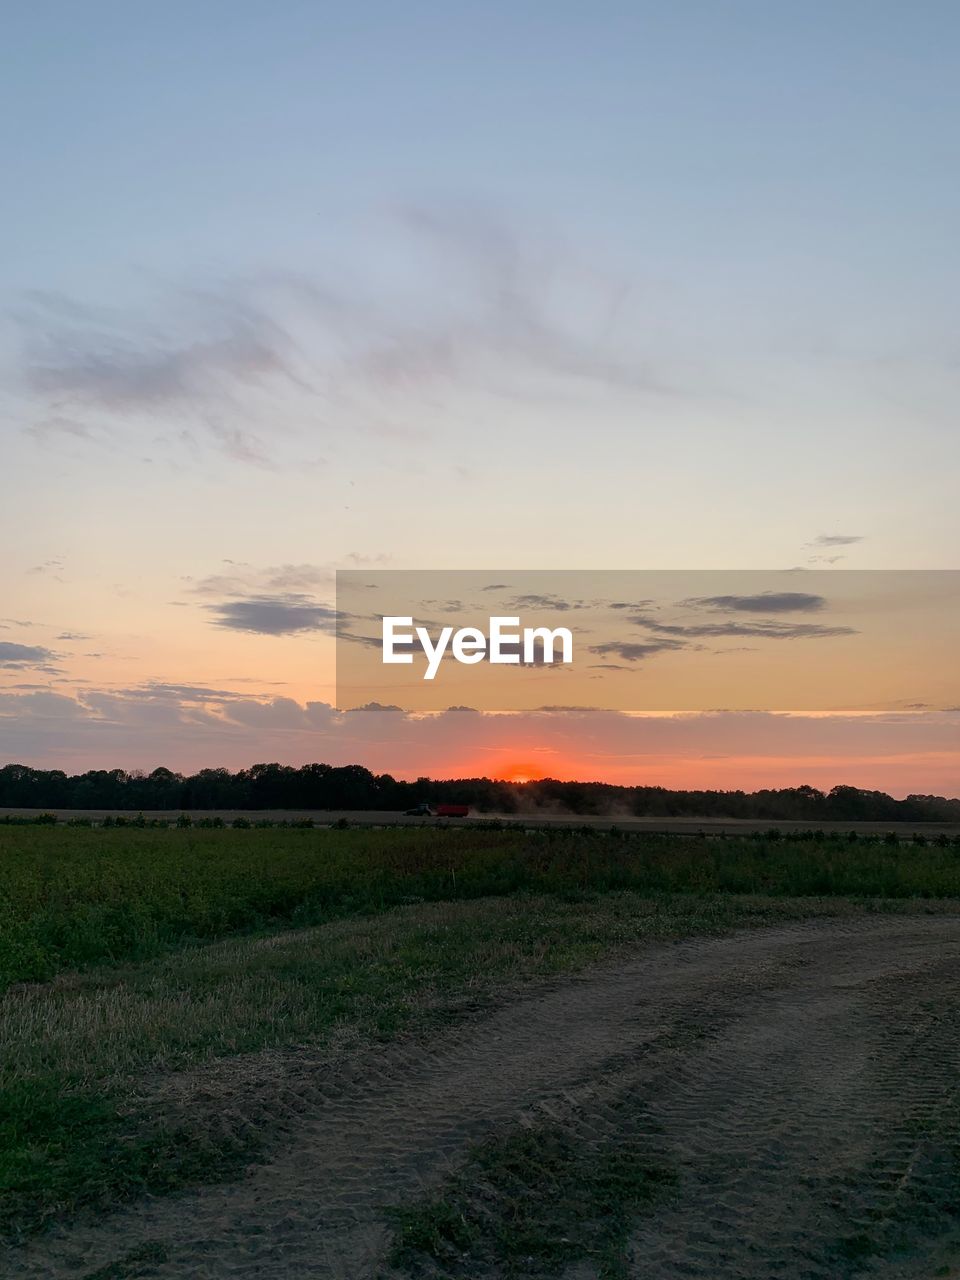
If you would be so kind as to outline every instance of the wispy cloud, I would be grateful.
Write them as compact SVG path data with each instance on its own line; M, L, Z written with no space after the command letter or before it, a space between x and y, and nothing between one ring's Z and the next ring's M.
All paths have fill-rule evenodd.
M160 406L167 408L207 397L215 387L222 396L225 382L238 381L244 385L285 370L276 351L249 326L232 322L224 336L179 346L158 340L153 344L87 331L77 349L76 338L67 350L48 336L42 350L35 350L28 374L32 388L69 402L122 412Z
M144 685L115 691L115 696L137 700L148 700L155 699L181 703L186 705L230 702L245 697L230 690L188 683L176 683L157 681L150 681Z
M172 287L131 310L109 309L51 293L29 293L13 315L22 337L22 384L32 403L27 430L50 447L65 439L81 444L146 428L176 444L199 439L237 461L263 465L272 461L285 431L296 434L296 420L309 417L312 432L421 432L419 408L455 391L551 398L579 390L646 395L675 391L643 352L617 338L611 319L624 295L625 282L578 269L571 257L545 262L541 249L486 214L460 208L397 209L381 235L400 237L409 257L413 238L424 248L424 269L400 296L376 282L337 284L335 264L325 272L275 271L193 287Z
M33 566L26 571L30 576L48 576L59 582L63 581L61 574L64 568L65 560L64 556L55 556Z
M65 416L55 414L30 423L27 428L27 432L41 442L54 444L57 439L70 438L84 442L94 442L98 440L97 432L90 425Z
M198 421L223 452L244 462L266 462L261 443L243 423L248 417L241 397L252 388L280 380L294 381L290 337L254 298L240 290L224 289L220 294L181 292L138 314L113 313L50 294L31 296L31 305L17 313L23 340L23 380L41 410L28 429L43 440L65 435L80 440L95 440L104 421L122 425L131 416L175 422L181 431L185 421Z
M245 596L268 595L290 591L303 592L319 589L332 591L336 573L329 566L310 563L289 563L261 568L234 561L225 561L225 572L208 575L197 580L187 579L192 585L188 588L192 594L204 596L219 596L230 595Z
M627 289L623 278L577 280L591 297L580 302L580 322L562 314L553 299L559 277L573 273L571 261L553 262L500 221L477 209L450 206L406 206L397 211L399 222L422 240L434 269L460 278L463 305L439 319L406 327L366 353L360 361L367 374L392 385L429 380L481 380L502 392L517 389L516 377L531 374L562 383L580 383L646 394L661 394L674 390L645 357L635 351L630 358L617 352L610 342L611 318Z
M813 539L806 547L814 550L814 554L807 557L807 563L812 565L817 564L834 565L846 558L846 554L823 554L832 549L849 547L864 541L864 535L844 534L823 534Z
M563 612L583 607L583 601L568 601L551 593L529 593L516 595L504 602L504 607L516 610L535 610Z

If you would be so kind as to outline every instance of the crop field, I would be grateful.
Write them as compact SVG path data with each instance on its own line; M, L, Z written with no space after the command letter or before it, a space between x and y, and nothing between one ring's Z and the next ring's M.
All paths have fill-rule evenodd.
M954 1274L949 1225L960 1187L960 1120L954 1095L960 1043L960 843L952 839L752 835L739 839L506 829L349 829L24 825L0 826L0 1273L11 1276L114 1280L137 1276L706 1276ZM718 1258L740 1249L745 1259L718 1270Z

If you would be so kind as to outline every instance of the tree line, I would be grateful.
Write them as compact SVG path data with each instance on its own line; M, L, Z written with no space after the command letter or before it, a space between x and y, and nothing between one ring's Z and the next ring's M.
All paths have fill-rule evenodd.
M13 763L0 768L0 807L46 809L112 809L136 812L150 810L402 810L422 802L467 804L480 813L552 812L586 816L712 817L811 821L960 821L960 799L916 794L899 801L883 792L839 785L827 792L808 786L753 791L672 790L655 786L632 786L544 779L519 784L485 778L399 780L388 774L375 774L360 765L335 766L317 763L296 767L267 762L234 772L220 767L186 775L161 767L152 771L94 770L75 775Z

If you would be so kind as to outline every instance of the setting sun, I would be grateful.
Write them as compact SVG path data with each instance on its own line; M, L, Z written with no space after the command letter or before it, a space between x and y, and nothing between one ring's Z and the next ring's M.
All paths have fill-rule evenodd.
M511 763L496 772L494 776L500 780L521 784L540 779L544 776L543 770L531 763Z

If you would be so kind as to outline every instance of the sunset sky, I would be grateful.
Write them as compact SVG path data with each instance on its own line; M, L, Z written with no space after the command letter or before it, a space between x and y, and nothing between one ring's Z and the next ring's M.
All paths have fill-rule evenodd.
M794 582L857 570L955 569L960 533L956 324L960 9L947 1L830 0L791 5L625 0L546 4L227 2L153 5L45 0L7 13L0 95L4 165L0 420L0 760L67 768L245 766L259 760L357 762L401 776L533 772L669 785L854 785L960 795L960 692L905 643L884 659L897 684L869 706L835 697L842 646L803 640L823 664L823 700L638 705L549 695L540 706L335 711L334 578L338 570L791 570ZM674 660L666 648L628 660L628 674L655 682Z

